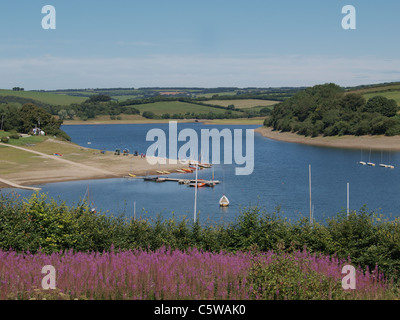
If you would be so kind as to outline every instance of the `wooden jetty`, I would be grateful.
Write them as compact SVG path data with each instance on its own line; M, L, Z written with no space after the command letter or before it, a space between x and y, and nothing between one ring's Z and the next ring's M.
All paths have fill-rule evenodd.
M196 183L196 180L194 179L182 179L163 177L143 177L141 178L145 181L160 182L177 182L180 184L184 184L188 185ZM220 184L220 181L216 180L198 180L197 182L205 183L208 186L215 186L216 184Z

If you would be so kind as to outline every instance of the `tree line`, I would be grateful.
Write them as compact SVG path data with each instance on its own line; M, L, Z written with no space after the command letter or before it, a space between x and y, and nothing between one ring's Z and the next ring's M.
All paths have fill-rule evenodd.
M0 109L1 129L5 131L14 131L27 134L32 132L33 128L39 128L49 135L54 135L65 138L66 140L70 140L70 137L63 131L60 128L63 122L62 120L58 119L49 113L43 108L31 103L27 103L21 106L17 103L9 103L7 104L0 104Z
M383 96L375 96L367 100L360 94L354 93L346 93L344 89L334 83L329 83L308 88L294 95L294 96L275 106L272 111L269 118L264 121L264 125L285 132L294 132L302 135L314 137L320 135L328 136L343 135L384 135L391 136L400 134L400 117L397 113L399 108L395 100L387 98Z

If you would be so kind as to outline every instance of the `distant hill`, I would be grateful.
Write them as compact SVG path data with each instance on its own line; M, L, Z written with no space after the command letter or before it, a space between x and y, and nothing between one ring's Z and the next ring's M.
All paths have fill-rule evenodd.
M68 89L45 91L36 91L42 93L60 94L77 97L88 98L93 95L101 94L108 95L114 100L122 101L129 99L139 99L150 98L158 96L181 98L183 97L190 98L203 98L210 99L214 98L223 99L244 99L249 97L252 98L264 99L273 98L270 100L281 100L292 95L300 90L304 89L304 87L260 88L249 87L249 88L224 87L210 88L173 87L172 87L147 87L143 88L108 88L86 89Z
M60 94L48 92L24 91L17 91L0 89L0 98L5 96L12 97L17 97L23 99L30 99L32 103L35 101L40 102L45 104L58 105L68 105L72 103L80 103L87 99L86 98L80 97L76 97L64 94ZM22 101L24 100L19 100Z

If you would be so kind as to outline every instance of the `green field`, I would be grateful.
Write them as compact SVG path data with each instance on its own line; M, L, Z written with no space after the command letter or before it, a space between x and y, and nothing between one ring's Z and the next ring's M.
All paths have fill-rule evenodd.
M48 138L44 136L29 136L31 137L27 137L16 139L11 139L9 140L9 144L19 146L23 146L27 144L34 144L42 142ZM0 138L6 136L10 136L11 133L9 132L4 131L0 131Z
M112 96L112 99L117 99L118 101L122 101L130 99L136 99L143 98L143 96L133 95L118 95L116 96Z
M363 95L367 100L375 96L383 96L389 99L392 99L396 101L399 106L400 106L400 85L399 83L395 83L393 84L381 85L373 86L368 88L364 88L356 90L352 90L348 92L351 93L358 93Z
M227 95L235 96L237 92L238 91L228 91L226 92L208 93L202 93L196 94L198 93L194 92L198 98L199 97L211 98L216 95L223 96L229 96Z
M396 101L399 106L400 106L400 90L398 91L379 92L373 93L363 94L363 95L367 100L375 96L383 96L389 99L392 99Z
M262 109L262 107L271 106L276 104L280 102L278 101L267 100L255 99L236 99L232 100L210 100L204 103L228 107L229 105L233 105L238 109L246 109L250 108L261 107L260 109Z
M355 92L362 94L374 93L378 92L393 91L400 91L400 84L398 83L392 83L394 84L375 85L370 87L358 89L355 89L348 92L354 93Z
M22 91L17 91L0 89L0 96L13 96L31 99L42 102L47 104L58 105L68 105L72 103L80 103L87 99L83 97L78 97L61 94L50 93L44 92Z
M224 113L227 111L224 109L216 108L194 104L176 101L168 101L164 102L160 102L145 104L131 106L137 109L142 113L146 111L150 111L157 115L162 115L168 112L170 115L177 114L184 114L188 112L196 114L202 114L211 112L216 113ZM231 111L234 113L239 113L236 111Z

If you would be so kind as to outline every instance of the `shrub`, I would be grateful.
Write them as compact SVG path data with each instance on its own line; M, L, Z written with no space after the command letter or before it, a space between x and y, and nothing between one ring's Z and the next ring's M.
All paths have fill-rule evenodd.
M345 292L342 288L341 283L338 279L329 276L312 268L311 260L305 259L298 259L292 254L281 253L272 255L270 262L266 264L258 261L254 263L249 273L248 282L252 284L253 288L251 295L252 299L273 300L320 300L343 299L345 296Z
M67 141L71 141L71 137L64 131L60 129L55 129L57 130L51 130L47 133L50 135L54 135L59 138L63 139Z
M20 139L19 134L15 133L11 133L13 134L10 134L9 138L12 139L19 139L19 137Z
M143 117L150 119L153 119L157 116L153 113L155 112L149 111L144 111L142 114Z
M3 143L8 143L9 141L9 137L3 136L5 137L1 137L0 141Z

